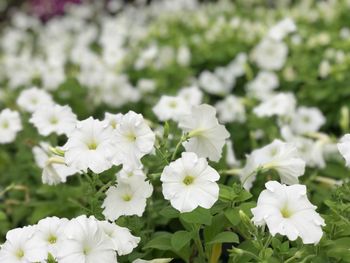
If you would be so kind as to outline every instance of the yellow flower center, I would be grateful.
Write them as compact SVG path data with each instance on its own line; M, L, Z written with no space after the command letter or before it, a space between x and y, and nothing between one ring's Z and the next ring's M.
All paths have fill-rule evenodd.
M20 249L16 252L16 256L19 260L20 259L24 257L24 251L21 249Z
M55 244L57 241L57 237L53 235L50 235L48 239L48 242L51 244Z
M133 197L129 194L125 194L122 198L123 198L123 200L127 202L131 200L132 198Z
M287 206L284 206L280 211L283 218L289 218L293 215L292 211L289 210Z
M98 144L95 140L91 140L87 145L88 149L91 150L96 150L98 146Z
M192 176L187 175L183 180L183 183L186 185L191 185L193 182L195 178Z
M130 133L126 135L127 140L131 142L137 141L136 140L136 135L134 133Z

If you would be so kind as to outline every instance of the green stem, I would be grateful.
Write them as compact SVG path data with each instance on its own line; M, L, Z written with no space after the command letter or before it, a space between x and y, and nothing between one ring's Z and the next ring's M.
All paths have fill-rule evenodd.
M182 144L182 143L188 139L188 135L184 134L183 134L176 146L171 158L171 160L174 160L179 149Z
M194 228L196 235L194 239L195 243L197 247L198 252L200 260L202 260L199 262L206 262L206 257L202 244L200 236L200 227L196 225L195 224Z

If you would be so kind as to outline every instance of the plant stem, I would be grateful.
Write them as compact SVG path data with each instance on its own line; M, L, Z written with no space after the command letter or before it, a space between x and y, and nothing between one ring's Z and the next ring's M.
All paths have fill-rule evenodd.
M171 160L174 160L179 149L183 142L187 140L188 138L189 137L185 134L183 134L176 146L171 158Z
M199 257L201 260L201 262L206 262L206 257L202 244L200 236L200 227L196 225L195 224L194 229L196 233L196 235L194 239L195 243L196 244L199 256Z

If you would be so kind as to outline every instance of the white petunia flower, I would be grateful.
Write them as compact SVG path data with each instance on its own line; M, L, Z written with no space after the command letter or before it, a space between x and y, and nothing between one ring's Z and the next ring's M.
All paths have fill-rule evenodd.
M248 95L249 95L256 98L260 100L265 100L272 96L273 94L273 90L277 88L279 84L279 81L277 76L274 72L266 71L260 71L254 80L253 80L247 84L247 91Z
M253 109L253 112L259 117L270 117L275 115L280 116L288 116L295 112L296 100L293 94L291 93L279 93L269 98Z
M123 116L123 114L119 113L118 114L114 114L106 112L105 115L104 121L105 121L115 130L121 121Z
M279 234L287 236L289 240L293 241L300 237L304 244L317 244L320 240L323 234L321 227L325 225L325 223L321 216L315 211L316 207L309 202L306 192L306 186L297 184L290 186L283 185L275 181L270 181L265 184L266 190L262 191L258 199L257 206L251 210L253 214L253 222L258 226L267 225L272 236Z
M225 97L225 99L216 103L215 107L218 113L218 117L220 121L220 122L224 123L235 122L233 121L242 122L246 121L245 108L240 98L236 97L233 95L229 95Z
M266 169L271 169L276 170L280 177L282 183L289 184L298 184L298 177L304 174L305 170L305 161L299 157L297 149L294 144L282 142L276 138L273 142L267 145L262 148L254 150L247 158L247 162L241 174L241 180L243 185L246 189L250 189L257 173L259 169L265 170Z
M181 212L188 212L192 211L199 206L207 209L211 208L218 199L219 191L219 187L216 181L219 180L220 176L213 168L209 166L205 158L199 158L195 153L183 152L181 158L171 163L165 167L161 175L161 178L164 198L171 201L170 202L172 206Z
M254 48L252 56L254 60L261 69L268 70L280 70L284 66L288 53L288 48L286 44L282 42L272 40L272 39L265 38Z
M22 130L22 125L19 113L17 111L13 111L9 109L5 109L0 112L0 144L10 143L14 141L18 132Z
M100 173L112 167L111 160L116 151L116 147L113 138L113 129L106 122L102 122L91 117L87 119L78 122L75 130L69 135L67 143L62 147L65 152L65 161L68 166L85 172L89 169L96 173Z
M48 143L42 142L38 145L40 146L35 146L32 151L33 151L35 161L38 166L43 169L42 176L42 183L50 185L55 185L61 183L65 183L68 177L73 175L79 172L78 170L73 168L66 165L64 157L59 156L52 153L50 149L52 147Z
M130 254L135 247L137 247L137 246L141 239L138 237L134 236L131 234L129 229L124 227L121 227L113 223L111 223L107 221L99 221L99 225L100 227L111 240L113 242L114 248L119 256Z
M50 94L43 90L36 87L32 87L34 88L27 89L22 91L17 99L17 103L21 109L22 109L28 112L33 112L40 107L44 105L50 105L54 103L52 98Z
M213 73L209 71L203 71L200 75L198 81L200 87L204 90L210 94L219 95L224 95L228 93L231 89L231 87L226 86L222 80L220 79L218 75Z
M178 97L180 97L184 99L188 104L193 105L198 105L202 103L203 93L197 86L192 86L188 87L185 87L181 89L180 90L178 93Z
M308 133L317 132L320 128L326 121L325 117L319 109L314 107L299 107L296 111L292 118L291 124L291 128L295 133L300 134L304 134Z
M284 37L291 33L295 32L297 28L293 19L289 18L286 18L280 21L270 29L267 36L277 41L279 41L283 40Z
M159 120L164 121L171 120L178 121L181 116L185 114L189 114L191 106L190 105L186 100L181 97L169 96L163 95L158 102L153 108L152 110Z
M337 145L339 151L344 158L346 162L346 166L350 167L350 134L347 134L343 136L340 141Z
M62 218L62 219L55 217L48 217L39 221L36 228L35 235L38 239L38 240L42 241L46 244L47 248L46 251L48 251L52 256L56 258L58 253L58 250L62 244L62 243L66 241L66 237L64 233L64 229L65 225L69 222L68 219Z
M113 242L104 232L100 227L98 221L93 217L87 217L84 215L73 219L68 223L66 224L65 229L66 240L60 246L57 258L59 263L70 263L75 262L94 263L98 262L111 263L116 263L117 261Z
M1 246L0 253L0 262L17 263L23 263L42 262L46 259L48 255L45 242L41 241L42 240L36 238L34 234L36 230L34 226L29 226L22 228L18 228L8 231L6 235L6 242Z
M142 165L140 159L145 155L150 153L153 149L155 141L155 135L146 122L141 114L138 114L132 111L130 111L121 118L120 122L115 131L115 142L118 147L118 151L114 157L113 162L116 165L122 164L126 166L134 168L138 168Z
M50 135L51 133L55 133L59 135L63 134L68 135L73 131L75 127L77 122L77 118L75 114L74 114L69 106L63 106L57 104L53 105L50 105L37 108L33 114L29 121L36 127L41 135L46 136Z
M225 141L230 135L224 126L219 124L216 116L216 112L215 108L207 104L203 104L198 106L193 106L192 109L191 114L183 116L179 123L179 126L183 131L188 133L189 140L183 143L183 145L188 152L192 152L196 153L200 157L207 157L213 161L218 161L221 157L222 153L222 149L225 143Z
M119 180L117 186L111 186L106 192L106 197L102 205L103 211L103 215L109 220L114 220L118 219L121 215L136 215L141 217L145 209L146 205L147 198L150 197L153 191L153 188L151 184L143 179L137 176L132 176L125 180Z

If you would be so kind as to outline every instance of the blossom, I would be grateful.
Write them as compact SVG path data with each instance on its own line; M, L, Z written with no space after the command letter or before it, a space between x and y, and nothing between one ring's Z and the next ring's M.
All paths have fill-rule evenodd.
M45 243L42 241L37 239L34 234L36 230L34 226L28 226L23 228L18 228L8 231L6 235L6 242L1 246L0 253L0 262L18 263L22 263L43 262L47 257L47 252Z
M178 121L179 117L180 117L185 114L187 114L190 110L190 104L184 99L182 97L168 96L163 95L155 106L154 106L152 110L159 120L164 121L171 120Z
M275 115L280 116L286 116L290 115L294 112L296 103L296 99L292 93L279 93L269 98L253 109L253 112L259 117L270 117Z
M18 132L22 130L22 126L20 117L18 112L17 111L13 111L9 109L5 109L0 112L0 144L10 143L14 141Z
M291 128L295 133L299 134L303 134L315 132L319 130L321 126L325 123L326 120L324 116L321 111L317 108L313 107L299 107L296 111L292 118L291 124Z
M85 172L89 169L96 173L100 173L108 169L112 166L111 160L116 151L116 147L113 138L113 130L107 123L91 118L78 122L74 131L68 136L68 140L63 147L65 154L65 161L67 165L74 168Z
M52 256L57 257L58 251L63 242L65 242L66 238L64 234L64 229L65 225L69 222L68 219L62 218L62 219L55 217L48 217L39 221L36 228L35 235L38 239L38 240L42 241L46 244L47 248L46 251L48 251Z
M240 98L236 97L233 95L228 95L223 100L216 103L215 107L218 113L218 117L220 121L220 122L225 123L233 122L235 121L240 122L244 122L246 119L245 112L245 108Z
M192 211L199 206L207 209L211 208L218 199L219 191L219 185L215 182L219 180L220 176L213 168L209 166L205 158L200 158L194 153L188 152L184 152L181 157L164 168L160 179L162 183L162 191L165 199L170 201L170 202L173 207L181 212L188 212Z
M258 170L267 170L271 169L276 170L280 177L282 183L289 184L298 184L298 177L304 174L305 170L305 161L300 158L296 147L291 143L286 143L276 139L271 143L261 148L255 150L248 156L246 165L242 171L241 176L241 181L243 182L243 186L247 189L251 188L252 183L255 179L255 176Z
M106 121L114 130L116 129L118 125L121 121L123 114L119 113L118 114L114 114L106 112L105 115L104 121Z
M291 18L287 17L280 21L269 30L268 35L271 38L277 41L279 41L283 39L284 37L290 33L295 32L297 28L294 21Z
M22 91L17 99L17 103L21 109L22 109L28 112L33 112L40 107L44 105L48 105L53 104L53 100L50 94L43 90L36 87L31 87L33 88L27 89Z
M81 262L90 263L100 262L111 263L116 263L116 253L114 249L114 245L112 241L100 227L98 221L93 217L87 217L84 215L73 219L66 224L64 231L66 238L65 242L62 243L58 252L57 260L61 263Z
M50 135L51 133L55 133L59 135L65 134L66 135L70 134L74 129L76 125L77 119L76 115L74 114L69 106L63 106L56 104L52 104L54 105L50 105L37 108L30 119L30 121L38 130L41 135L46 136Z
M42 181L44 184L53 185L66 182L68 176L71 176L79 172L78 170L72 167L67 167L64 157L52 153L50 149L52 147L48 143L42 142L39 145L34 147L32 151L33 151L35 161L38 166L43 169L42 176Z
M103 215L109 220L114 220L118 219L121 215L136 215L140 217L143 213L145 209L146 205L147 198L150 197L153 191L153 188L151 184L143 179L137 176L132 176L125 180L118 180L117 186L111 186L106 192L106 197L102 205L103 211Z
M344 158L346 162L346 166L350 167L350 134L347 134L343 136L340 141L337 145L339 151Z
M277 41L267 38L265 38L257 45L253 51L253 59L261 69L268 70L280 70L285 63L287 56L288 52L288 48L286 44L282 42Z
M155 135L146 122L141 114L138 114L132 111L130 111L121 117L119 124L116 128L114 137L116 145L118 145L118 152L114 155L113 162L116 165L122 164L126 166L133 167L137 168L141 166L141 158L145 155L150 153L153 149L155 141Z
M253 80L247 84L247 92L249 96L255 97L261 100L265 100L272 96L273 94L273 90L277 88L279 84L279 81L277 76L274 72L268 71L260 71L254 80Z
M207 157L213 161L217 161L221 158L222 150L226 140L230 135L224 126L219 124L216 116L216 112L215 108L207 104L203 104L198 106L193 106L190 114L184 116L179 122L179 127L184 131L188 133L189 140L184 142L183 145L188 152L192 152L196 153L200 157Z
M124 227L121 227L113 223L111 223L107 221L99 221L99 225L100 227L111 240L112 241L114 246L114 250L116 250L119 256L126 255L132 252L133 249L137 246L141 239L138 237L134 236L131 234L129 229Z
M180 97L184 99L188 104L193 105L197 105L201 104L203 96L203 92L196 86L191 86L189 87L185 87L181 89L180 90L178 93L178 97Z
M305 185L296 184L291 186L287 186L274 181L270 181L265 184L266 190L262 191L258 199L257 206L251 210L253 214L253 222L258 226L267 225L272 236L279 234L287 236L289 240L293 241L300 237L304 244L317 244L320 240L323 234L321 227L325 225L325 223L321 216L315 211L316 207L310 203L307 197Z

